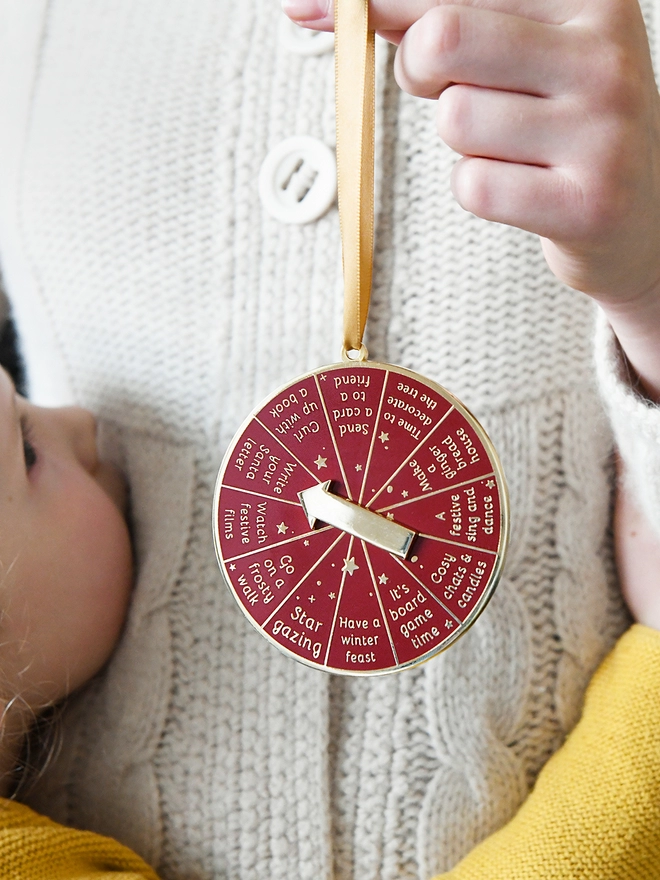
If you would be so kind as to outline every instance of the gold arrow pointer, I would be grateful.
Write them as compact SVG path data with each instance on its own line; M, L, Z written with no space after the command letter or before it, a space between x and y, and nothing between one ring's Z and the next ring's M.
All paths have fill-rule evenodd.
M314 528L317 520L354 536L401 558L405 559L417 533L376 513L338 496L328 490L332 482L328 480L300 492L298 496L311 527Z

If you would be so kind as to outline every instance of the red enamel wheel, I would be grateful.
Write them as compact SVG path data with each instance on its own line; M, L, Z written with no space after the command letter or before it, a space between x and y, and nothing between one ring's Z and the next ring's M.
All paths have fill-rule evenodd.
M369 362L331 365L299 378L260 405L240 428L226 454L216 484L213 519L216 553L227 583L250 622L282 650L309 665L341 674L380 674L415 665L449 646L472 624L488 602L501 573L508 536L508 501L502 468L486 432L460 402L439 385L400 367Z

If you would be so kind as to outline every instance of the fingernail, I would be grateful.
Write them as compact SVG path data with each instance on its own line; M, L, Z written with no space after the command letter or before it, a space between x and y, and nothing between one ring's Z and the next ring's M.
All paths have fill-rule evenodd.
M325 18L328 10L328 0L282 0L282 9L289 17L297 21L317 21Z

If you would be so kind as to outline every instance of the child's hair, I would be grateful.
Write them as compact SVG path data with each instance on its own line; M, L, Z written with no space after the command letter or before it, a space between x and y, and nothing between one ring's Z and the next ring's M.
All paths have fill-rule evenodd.
M0 718L0 746L4 745L7 737L20 736L22 748L13 766L7 769L4 776L0 781L10 799L24 799L58 754L61 748L61 720L62 704L48 706L42 713L30 709L26 723L28 727L27 735L6 730L4 723L5 717L11 710L19 696L10 700ZM13 751L10 744L9 751Z
M58 756L62 746L62 729L61 718L63 710L63 704L59 703L49 707L41 713L35 715L34 722L25 738L23 750L12 772L13 782L10 798L24 799L29 793L45 772L50 765Z
M4 291L4 286L1 271L0 274L0 367L4 368L11 377L18 393L24 397L26 393L26 376L23 359L20 352L16 330L7 298Z

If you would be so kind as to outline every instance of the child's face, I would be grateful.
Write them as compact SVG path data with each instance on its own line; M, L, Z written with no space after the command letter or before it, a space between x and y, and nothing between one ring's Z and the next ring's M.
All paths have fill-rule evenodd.
M35 711L65 695L89 679L107 660L120 632L128 602L132 577L132 560L129 536L123 515L124 489L119 473L97 459L94 417L78 408L48 409L37 407L17 396L8 376L0 370L0 698L19 694Z

